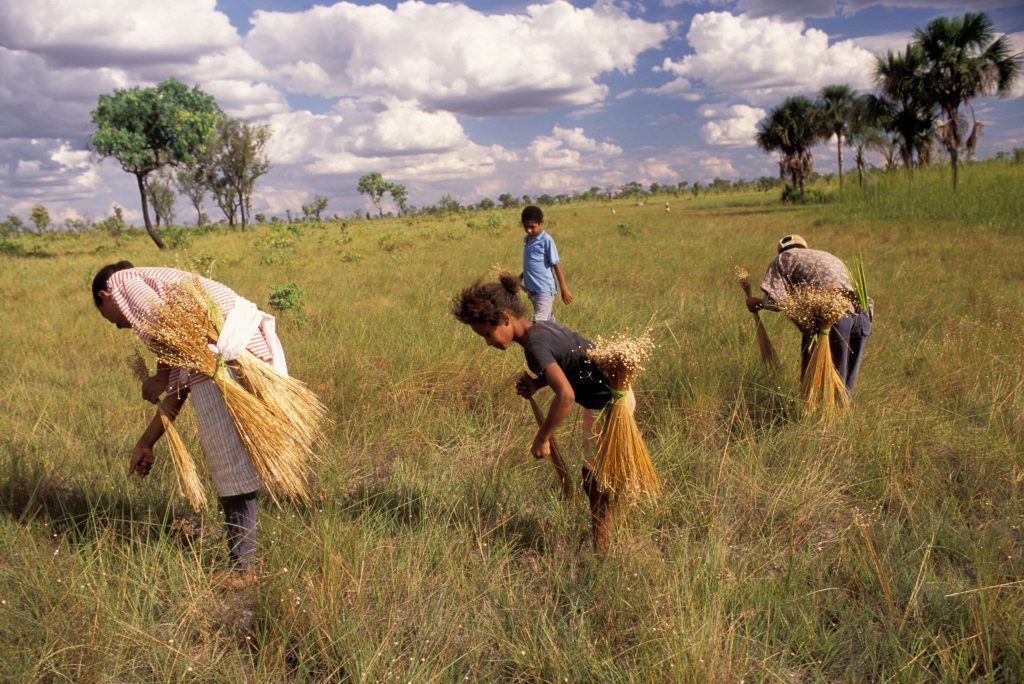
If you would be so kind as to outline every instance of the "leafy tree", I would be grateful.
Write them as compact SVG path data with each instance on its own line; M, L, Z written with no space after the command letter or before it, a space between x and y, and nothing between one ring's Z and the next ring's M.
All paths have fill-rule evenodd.
M879 127L894 134L897 149L907 172L913 172L915 154L919 163L924 164L930 156L930 149L935 129L935 118L926 75L926 59L920 47L910 43L902 53L889 52L884 56L876 56L875 77L880 89L880 96L869 96L866 104L868 115Z
M250 221L252 198L256 181L271 168L265 149L270 137L270 127L264 124L253 124L240 119L225 117L218 122L215 139L211 145L207 169L206 184L231 226L239 222L244 229Z
M358 180L357 191L362 194L366 194L371 200L377 209L379 217L383 217L382 202L384 194L389 191L389 185L383 178L379 172L375 171L364 175Z
M206 222L207 216L203 209L203 203L208 192L207 179L209 172L209 154L205 153L196 163L181 168L176 172L175 183L179 192L187 197L197 213L196 226L202 226Z
M622 185L619 190L619 195L622 197L630 197L637 198L643 195L644 192L643 187L638 181L631 181Z
M155 212L155 225L159 227L162 222L165 226L172 224L174 219L174 208L175 195L172 185L172 179L164 174L163 170L148 176L146 180L146 189L147 197Z
M6 234L15 234L21 232L24 227L23 221L16 214L10 213L4 222L3 233Z
M37 204L32 207L30 219L35 226L38 232L42 232L50 223L50 217L47 209L41 204Z
M855 101L857 97L856 92L846 84L828 85L821 90L820 101L817 105L819 116L819 122L829 135L835 135L837 140L837 158L840 192L843 186L843 166L842 151L844 134L848 131Z
M326 196L315 194L311 202L302 206L303 217L307 220L311 220L320 221L322 212L325 211L328 205L328 199Z
M958 185L959 152L964 148L969 155L975 149L982 130L981 124L974 117L968 134L968 123L959 110L979 95L1007 95L1020 75L1023 55L1011 53L1011 44L1006 36L995 37L992 21L985 13L966 12L962 17L940 17L933 20L923 29L914 29L915 45L920 49L926 64L924 76L932 99L945 119L937 129L938 137L949 154L953 172L953 189Z
M439 210L449 212L449 213L459 211L461 208L460 204L449 194L447 193L442 196L437 205Z
M821 129L817 109L811 101L801 96L790 96L780 105L772 110L758 125L755 139L758 146L766 152L777 152L780 156L780 170L789 174L794 189L803 195L805 182L813 170L813 156L810 149L821 137Z
M498 201L502 208L509 209L518 206L518 202L515 197L508 193L504 193L498 196Z
M388 191L394 201L398 206L400 215L406 214L408 210L407 203L408 199L407 194L407 190L405 186L397 183L388 183Z
M488 210L493 209L496 205L492 199L485 197L480 200L477 204L477 209L484 210Z
M99 96L97 108L92 111L91 120L99 128L91 137L92 145L100 156L116 158L124 170L135 175L142 204L143 216L147 232L161 250L167 247L155 232L150 218L145 183L147 175L165 166L177 166L193 162L205 149L221 113L213 97L195 87L191 88L171 77L153 87L144 88L116 89L112 94Z

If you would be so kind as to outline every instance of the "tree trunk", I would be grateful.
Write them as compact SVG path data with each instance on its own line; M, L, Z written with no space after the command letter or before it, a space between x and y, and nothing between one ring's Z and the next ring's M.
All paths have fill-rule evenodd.
M838 164L839 186L841 193L843 188L843 176L842 153L842 138L841 133L837 133L837 142Z
M146 174L136 174L138 186L140 192L142 203L142 208L145 226L147 232L159 249L163 250L167 249L166 245L155 231L149 215L148 202L146 195L144 179Z
M952 168L953 190L956 191L958 184L958 150L956 146L950 146L949 149Z

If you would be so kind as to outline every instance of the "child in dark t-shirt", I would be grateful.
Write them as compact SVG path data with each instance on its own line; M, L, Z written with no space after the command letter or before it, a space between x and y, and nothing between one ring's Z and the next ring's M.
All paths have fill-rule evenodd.
M514 342L522 347L529 368L537 377L524 374L517 383L516 392L527 399L544 386L550 387L555 395L545 419L538 429L530 451L537 458L550 457L550 440L556 429L565 420L574 402L584 407L583 426L583 487L590 499L595 548L605 549L612 522L612 511L608 496L598 491L592 476L591 452L593 448L593 410L603 408L612 398L610 386L603 374L587 357L586 350L594 345L576 332L550 321L534 322L525 316L518 278L508 273L500 275L500 282L486 283L479 281L462 289L452 303L452 313L460 321L467 324L491 346L505 351ZM631 413L635 406L635 398L630 390L625 399Z

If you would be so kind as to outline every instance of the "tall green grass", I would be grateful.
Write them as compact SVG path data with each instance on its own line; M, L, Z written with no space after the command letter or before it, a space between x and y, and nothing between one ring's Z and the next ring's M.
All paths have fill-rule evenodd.
M300 227L288 237L268 226L196 235L186 250L159 254L144 236L63 235L15 239L26 250L0 257L3 296L0 413L0 680L386 681L827 681L1016 680L1024 676L1024 508L1024 381L1020 353L1024 235L1000 228L1020 186L1020 171L978 200L919 173L914 186L979 217L966 223L856 203L787 207L734 200L730 206L593 204L550 208L547 220L577 301L555 309L559 320L589 336L653 324L658 347L638 386L638 419L666 489L657 504L625 513L613 550L603 559L589 550L585 504L563 502L550 466L528 456L533 427L529 406L512 393L512 379L525 365L518 350L494 351L446 313L452 293L498 263L518 267L522 234L513 211ZM196 516L176 493L165 446L146 481L124 477L130 449L150 413L126 364L135 343L96 315L87 288L97 267L118 259L195 268L264 306L275 285L294 282L305 294L303 311L282 313L279 326L293 373L313 385L334 416L312 508L261 508L262 582L240 590L211 585L211 574L225 562L220 517L213 506ZM877 312L852 413L831 429L801 421L796 407L799 333L779 316L763 317L784 363L776 375L762 370L751 323L731 267L743 263L757 279L780 236L794 231L846 260L862 254ZM580 417L573 412L559 439L578 474ZM199 455L188 409L181 430Z

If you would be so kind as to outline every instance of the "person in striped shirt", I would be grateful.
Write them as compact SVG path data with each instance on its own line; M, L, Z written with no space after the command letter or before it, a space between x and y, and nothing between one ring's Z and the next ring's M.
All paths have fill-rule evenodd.
M263 484L256 472L219 392L209 377L182 369L158 366L155 374L142 382L142 395L145 400L160 405L160 410L173 421L188 396L192 397L196 421L208 468L224 513L230 562L233 569L243 571L250 569L254 560L257 513L257 492ZM131 262L123 261L103 267L93 279L93 298L98 311L106 320L122 329L132 328L145 345L152 340L142 329L142 322L150 308L165 301L169 287L187 278L196 278L226 318L239 302L249 304L226 285L182 270L162 267L134 267ZM286 375L286 362L270 316L264 316L262 324L252 334L244 348ZM158 412L152 419L134 447L129 463L128 475L148 476L154 461L153 448L165 431Z

